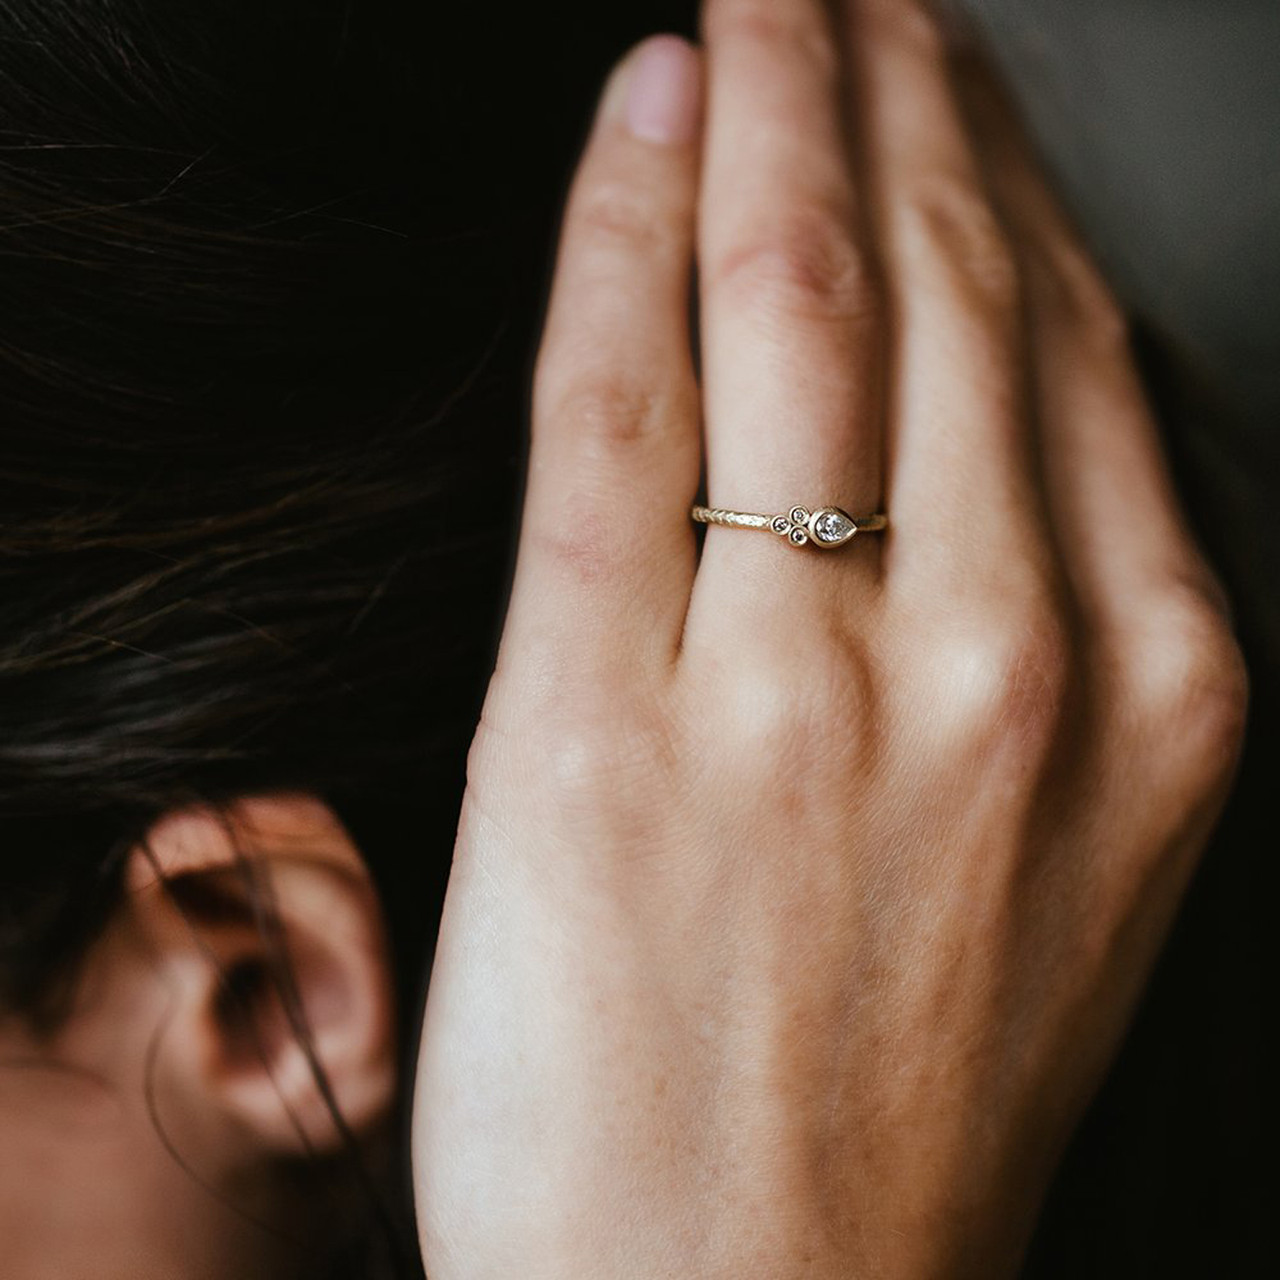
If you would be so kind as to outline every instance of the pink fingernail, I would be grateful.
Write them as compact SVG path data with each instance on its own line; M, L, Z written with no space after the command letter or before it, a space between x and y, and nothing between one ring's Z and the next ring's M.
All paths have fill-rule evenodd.
M635 136L643 140L666 145L686 143L692 140L698 123L701 88L700 66L696 51L684 40L675 36L659 36L648 41L637 53L630 74L626 114L628 127Z

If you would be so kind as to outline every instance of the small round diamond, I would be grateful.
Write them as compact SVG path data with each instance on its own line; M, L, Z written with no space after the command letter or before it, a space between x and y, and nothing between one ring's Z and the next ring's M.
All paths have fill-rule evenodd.
M792 523L799 525L803 525L809 520L810 514L807 509L801 506L797 506L792 509L789 514L789 518Z
M778 516L773 519L771 526L774 532L783 535L790 533L792 526L791 522L785 517Z
M792 528L788 536L790 541L793 545L800 546L805 545L808 540L808 535L804 529L796 527Z

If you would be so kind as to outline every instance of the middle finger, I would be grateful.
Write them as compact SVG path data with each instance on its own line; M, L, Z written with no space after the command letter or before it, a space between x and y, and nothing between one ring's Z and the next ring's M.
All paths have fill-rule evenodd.
M920 601L962 596L1005 602L1012 592L1037 592L1056 577L1056 556L1048 526L1026 378L1021 286L1017 261L991 206L968 130L953 92L942 30L923 0L845 0L865 94L867 148L876 183L877 224L894 316L893 420L888 443L889 511L895 531L887 579Z

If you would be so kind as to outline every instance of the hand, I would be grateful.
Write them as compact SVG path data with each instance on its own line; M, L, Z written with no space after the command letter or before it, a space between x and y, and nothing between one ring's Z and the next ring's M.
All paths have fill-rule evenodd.
M479 727L426 1018L416 1101L415 1162L424 1251L432 1278L997 1277L1014 1271L1055 1160L1111 1057L1229 784L1245 709L1245 679L1217 588L1180 516L1115 303L1045 187L1005 109L912 2L860 0L834 25L819 0L712 0L706 11L709 115L699 140L686 78L682 114L626 100L662 64L691 78L696 54L664 40L631 60L609 88L571 196L535 389L533 448L516 583L497 670ZM762 514L832 502L855 514L887 509L892 527L832 552L792 547L767 532L710 527L700 557L688 515L704 456L709 501ZM701 379L691 358L686 293L696 248L700 277Z

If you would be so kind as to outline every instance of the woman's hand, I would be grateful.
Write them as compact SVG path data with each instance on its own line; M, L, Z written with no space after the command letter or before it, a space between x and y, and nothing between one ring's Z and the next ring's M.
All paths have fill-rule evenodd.
M572 194L536 383L532 464L513 603L479 733L429 1000L416 1103L415 1154L423 1243L432 1278L996 1277L1014 1270L1055 1159L1113 1052L1223 798L1240 738L1246 683L1217 588L1180 516L1116 306L1046 189L999 101L908 0L860 0L835 24L819 0L710 0L705 131L696 124L697 54L667 38L646 46L611 83ZM689 517L704 458L709 503L766 514L825 504L890 514L891 528L827 553L757 531L710 527L700 556ZM696 247L700 285L700 374L692 358L687 296Z

